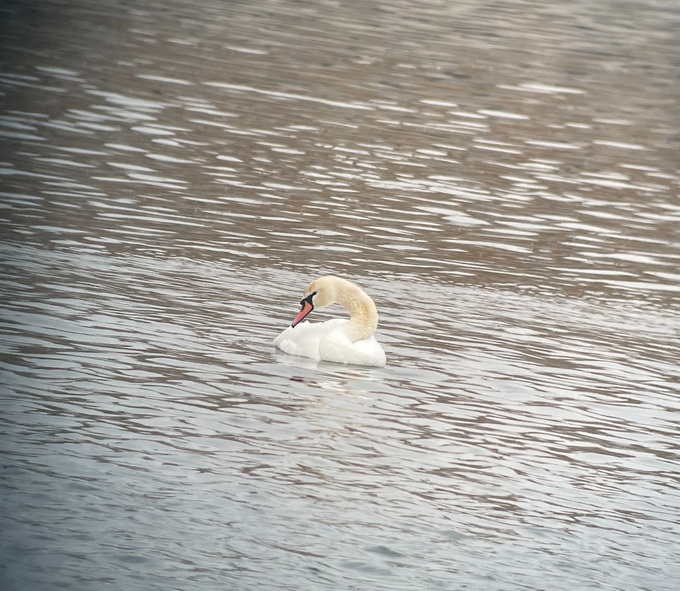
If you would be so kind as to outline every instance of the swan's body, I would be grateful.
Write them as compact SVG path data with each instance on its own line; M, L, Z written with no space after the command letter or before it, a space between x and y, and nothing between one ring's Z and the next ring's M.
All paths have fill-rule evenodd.
M290 327L286 328L273 342L278 348L289 354L320 360L351 364L382 367L386 364L386 357L382 348L373 335L378 323L378 313L373 300L357 285L335 276L327 276L310 283L305 291L305 296L301 302L302 308ZM349 320L343 319L334 319L321 323L301 322L315 308L321 308L335 303L339 304L346 308L350 316Z

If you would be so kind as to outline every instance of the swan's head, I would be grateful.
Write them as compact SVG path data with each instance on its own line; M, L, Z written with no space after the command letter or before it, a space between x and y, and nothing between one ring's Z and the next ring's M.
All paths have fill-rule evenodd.
M305 290L303 299L300 301L301 309L291 325L293 328L299 323L316 308L323 308L336 302L336 277L322 277L310 283Z

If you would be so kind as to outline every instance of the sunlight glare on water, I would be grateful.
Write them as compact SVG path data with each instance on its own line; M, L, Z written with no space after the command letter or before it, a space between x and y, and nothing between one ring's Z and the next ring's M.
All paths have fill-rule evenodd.
M677 45L680 11L667 2L377 2L155 2L126 7L114 1L58 3L50 0L37 6L11 1L0 7L0 215L1 373L0 586L3 590L386 589L672 591L680 578L680 478L678 469L680 233ZM274 349L271 340L293 320L305 284L326 273L357 281L375 300L381 316L377 336L389 358L385 369L346 366L291 356ZM343 314L336 306L312 314L321 321Z

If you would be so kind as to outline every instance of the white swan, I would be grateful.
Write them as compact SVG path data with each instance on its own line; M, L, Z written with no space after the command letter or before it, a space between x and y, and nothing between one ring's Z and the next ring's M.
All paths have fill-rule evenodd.
M384 351L373 335L378 323L378 313L374 302L360 287L344 279L334 276L324 276L307 285L301 304L301 309L290 326L274 339L275 346L289 354L320 360L359 365L382 367L387 363ZM339 304L346 308L350 316L349 320L341 319L334 319L321 323L301 322L313 309L325 307L335 303Z

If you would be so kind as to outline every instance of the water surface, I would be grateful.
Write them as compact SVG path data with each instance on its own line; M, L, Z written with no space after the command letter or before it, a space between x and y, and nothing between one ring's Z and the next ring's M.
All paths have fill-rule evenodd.
M673 590L680 575L679 353L680 235L678 9L668 2L389 2L219 2L50 2L33 5L9 1L1 7L0 170L2 376L0 587L7 590L266 589ZM374 297L382 317L378 335L389 357L384 370L318 363L277 353L270 342L292 319L305 284L329 272L357 281ZM315 314L319 321L343 313L331 308Z

